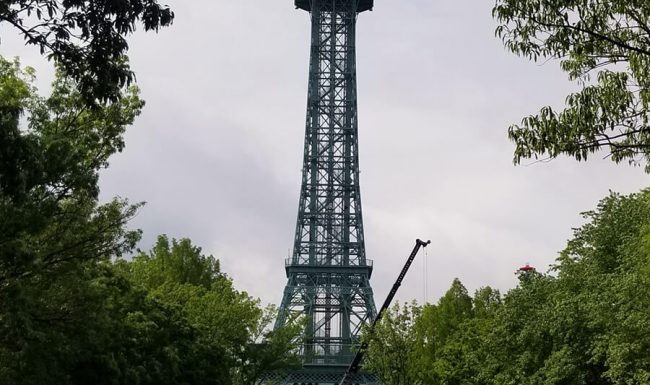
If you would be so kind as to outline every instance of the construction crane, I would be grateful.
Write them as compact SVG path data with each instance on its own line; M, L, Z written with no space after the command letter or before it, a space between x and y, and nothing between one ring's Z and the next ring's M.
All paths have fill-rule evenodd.
M421 247L425 247L431 243L430 239L426 242L416 238L416 243L413 249L394 284L386 298L382 306L370 326L369 332L372 333L378 323L381 319L384 313L389 307L393 299L412 263ZM359 371L361 362L369 344L365 341L363 341L356 353L354 358L345 373L339 385L351 385L350 378L351 376Z

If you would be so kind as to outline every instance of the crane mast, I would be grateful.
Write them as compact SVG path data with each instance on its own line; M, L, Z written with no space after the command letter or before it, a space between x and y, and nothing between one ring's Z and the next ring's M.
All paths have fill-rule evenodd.
M415 258L421 247L425 247L431 243L430 239L426 242L416 238L416 243L413 249L394 284L393 285L382 306L370 326L370 332L372 333L377 324L381 319L384 313L389 307L413 261ZM353 374L357 373L360 368L361 361L368 347L368 344L365 340L360 346L355 355L350 365L346 371L339 385L349 385L350 383L348 379Z

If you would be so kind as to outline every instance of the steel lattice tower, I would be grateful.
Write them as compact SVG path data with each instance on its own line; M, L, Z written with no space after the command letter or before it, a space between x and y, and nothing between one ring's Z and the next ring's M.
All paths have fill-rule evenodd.
M311 12L311 46L307 113L301 188L293 254L285 264L288 279L275 328L280 327L294 317L306 316L307 324L301 350L303 369L281 379L286 384L329 384L338 382L351 360L361 327L374 318L376 311L369 280L372 272L372 261L366 259L359 182L359 170L355 49L355 30L357 14L372 9L374 0L295 0L296 7ZM372 383L372 377L361 374L355 383Z

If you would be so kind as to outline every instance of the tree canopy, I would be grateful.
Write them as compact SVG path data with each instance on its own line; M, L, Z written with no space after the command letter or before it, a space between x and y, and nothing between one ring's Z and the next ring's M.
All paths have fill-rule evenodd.
M299 325L289 325L285 330L269 331L271 315L275 316L275 308L262 309L258 300L253 299L246 293L235 290L232 281L220 271L219 262L214 257L201 255L201 249L195 246L187 239L169 241L166 236L160 236L150 253L141 253L130 262L120 261L121 270L125 271L130 281L144 287L149 298L169 308L177 310L184 325L183 329L192 331L187 344L192 350L186 354L177 354L175 377L166 376L165 383L220 384L254 385L267 371L286 369L298 363L294 354L294 342L300 330ZM177 339L172 345L179 344Z
M565 109L558 111L548 106L542 108L538 114L529 116L509 128L509 137L515 144L514 160L517 164L526 158L568 156L585 161L589 155L602 149L607 150L610 158L617 163L623 161L645 166L646 172L650 172L650 129L648 121L650 114L650 4L646 1L612 0L571 0L565 1L543 0L497 0L492 14L499 23L496 33L511 52L536 61L559 60L560 66L568 75L570 80L577 81L581 87L580 91L567 96Z
M0 219L0 301L3 305L0 314L0 383L38 384L65 378L74 369L71 363L84 355L84 344L95 323L103 323L102 300L107 277L103 264L130 251L139 237L139 232L126 229L125 225L138 207L120 199L99 205L97 181L99 170L107 165L109 156L123 147L122 133L139 113L143 104L135 87L125 91L120 100L92 108L87 107L74 83L60 73L52 86L52 94L47 98L39 96L32 83L34 76L32 69L22 69L17 61L10 62L0 58L0 89L4 96L0 100Z
M502 296L488 287L478 290L471 298L459 280L454 281L448 292L434 305L396 307L380 324L378 331L369 336L370 342L366 367L390 384L453 384L500 385L504 384L543 385L573 384L638 385L650 382L650 242L650 189L636 194L624 196L613 193L601 201L596 210L583 214L588 222L576 230L548 275L532 270L519 273L519 285Z
M134 74L130 69L126 55L128 48L126 36L134 32L139 24L145 31L156 30L172 23L174 14L169 7L160 5L157 0L112 0L106 1L62 0L11 0L0 2L0 23L12 26L25 40L26 44L38 46L41 53L56 61L65 75L75 81L81 96L90 104L94 104L96 100L115 100L120 97L122 87L130 85L134 78Z

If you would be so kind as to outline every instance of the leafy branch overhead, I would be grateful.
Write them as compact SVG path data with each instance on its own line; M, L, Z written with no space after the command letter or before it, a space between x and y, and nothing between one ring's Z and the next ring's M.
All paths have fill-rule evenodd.
M569 0L565 1L545 0L497 0L492 14L499 23L496 33L512 53L537 61L559 58L561 68L568 73L570 80L579 82L582 90L567 96L565 109L559 112L550 107L543 107L538 114L529 116L509 128L509 137L515 144L514 162L519 164L523 159L566 155L585 161L589 155L602 149L606 150L613 161L645 165L646 172L650 172L650 129L648 121L650 114L650 3L646 1L604 0Z
M172 23L174 14L169 7L160 5L156 0L112 0L96 1L74 0L59 1L53 0L13 0L0 2L0 23L12 26L23 36L27 44L39 46L41 52L60 64L63 73L77 82L79 90L87 102L92 104L96 101L116 100L119 96L119 89L132 83L134 75L129 66L126 54L128 47L125 37L135 31L140 24L145 31L156 30Z

